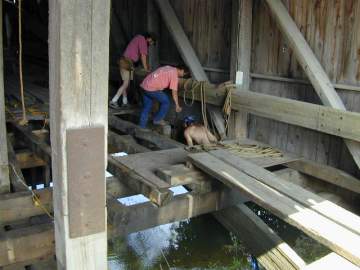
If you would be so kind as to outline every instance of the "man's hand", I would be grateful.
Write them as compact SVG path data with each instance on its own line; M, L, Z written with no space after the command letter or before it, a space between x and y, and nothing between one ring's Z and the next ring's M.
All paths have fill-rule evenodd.
M176 112L179 113L183 110L182 109L180 106L176 106Z

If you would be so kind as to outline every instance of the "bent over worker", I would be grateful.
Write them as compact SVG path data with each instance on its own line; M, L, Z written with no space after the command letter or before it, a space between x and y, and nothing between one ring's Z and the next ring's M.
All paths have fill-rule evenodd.
M145 128L147 124L149 114L152 108L153 100L157 100L160 104L160 107L153 119L153 123L157 125L166 125L164 119L170 107L170 102L168 97L163 90L169 88L172 92L172 97L174 101L176 108L176 112L181 112L182 109L179 104L178 97L178 85L179 77L183 77L187 72L187 68L183 66L174 67L170 66L165 66L159 68L147 76L140 85L143 90L143 107L140 118L140 127Z
M123 55L118 62L121 76L123 82L116 94L113 98L110 103L110 107L117 109L119 108L118 101L121 96L123 97L122 100L124 106L128 104L127 94L127 90L131 79L132 81L132 73L134 69L134 63L138 62L141 58L142 65L146 72L150 71L147 60L148 51L148 47L156 42L155 38L152 34L146 33L145 34L136 36L131 40L126 49Z

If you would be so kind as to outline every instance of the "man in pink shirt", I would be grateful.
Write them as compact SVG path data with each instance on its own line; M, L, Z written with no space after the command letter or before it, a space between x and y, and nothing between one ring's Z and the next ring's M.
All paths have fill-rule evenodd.
M168 88L172 91L172 95L176 108L176 112L181 112L182 109L179 104L178 97L178 85L179 77L183 77L187 72L187 68L183 66L173 67L169 66L165 66L159 68L147 76L140 85L143 90L143 107L140 118L140 127L145 128L147 124L149 114L152 108L153 100L157 100L160 104L159 110L156 114L153 119L153 123L159 125L164 125L165 123L164 119L168 111L170 106L170 102L168 97L163 90Z
M127 89L129 85L132 78L132 72L134 68L134 63L138 62L140 58L142 63L142 64L146 72L150 71L147 60L148 50L149 46L155 43L155 39L150 33L146 33L142 35L138 35L133 38L128 45L123 55L119 61L120 74L123 82L116 94L110 102L110 106L116 109L119 109L118 101L121 95L123 96L123 105L127 105L128 102L127 97Z

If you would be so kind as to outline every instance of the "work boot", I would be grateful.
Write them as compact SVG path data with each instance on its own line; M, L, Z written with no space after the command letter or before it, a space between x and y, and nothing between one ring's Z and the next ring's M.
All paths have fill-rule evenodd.
M154 126L155 125L159 125L162 126L169 125L169 122L165 121L166 120L162 120L158 121L153 121Z
M118 109L117 110L121 108L118 104L119 103L111 101L109 104L110 107L114 109Z

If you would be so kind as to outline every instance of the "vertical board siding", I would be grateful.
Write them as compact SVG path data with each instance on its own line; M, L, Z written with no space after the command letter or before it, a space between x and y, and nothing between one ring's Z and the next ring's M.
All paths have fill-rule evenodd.
M171 4L191 43L201 63L205 67L224 69L229 70L230 65L231 25L231 0L170 0ZM165 24L161 23L160 51L160 57L161 61L172 63L182 61L171 38L166 28ZM211 81L218 82L228 80L230 74L222 73L208 72Z
M360 86L360 0L282 0L330 78L335 83L342 83ZM258 117L252 116L250 122L250 137L272 144L285 150L297 153L316 161L338 167L356 175L360 176L359 172L342 140L336 137ZM263 0L255 0L254 7L253 39L252 72L270 75L298 78L307 78L276 24ZM288 83L253 79L251 87L253 91L320 104L321 103L314 90L310 85L300 85ZM360 112L360 93L356 92L339 90L338 92L348 110Z
M360 0L282 0L330 78L335 83L342 83L360 86ZM173 7L203 66L213 68L229 70L230 64L231 21L232 5L231 0L170 0ZM313 160L338 167L356 175L360 176L359 172L342 140L336 137L258 117L250 116L249 136L289 151L295 152ZM263 0L254 0L253 15L252 66L250 70L254 73L304 79L306 76L286 40L282 35ZM113 7L126 32L116 29L111 29L111 55L119 55L124 49L126 45L125 36L129 38L138 33L146 30L146 0L126 0L118 1L112 0ZM258 92L320 104L320 100L311 86L281 82L252 79L251 89ZM158 37L160 46L160 62L165 63L181 63L181 58L164 23L160 21L160 32ZM356 92L337 90L340 96L348 110L360 112L360 93ZM211 81L216 82L226 81L229 77L228 73L207 72ZM114 46L115 35L120 35L123 40Z

